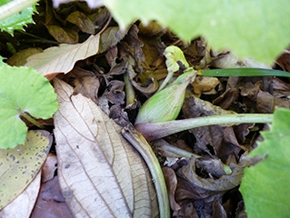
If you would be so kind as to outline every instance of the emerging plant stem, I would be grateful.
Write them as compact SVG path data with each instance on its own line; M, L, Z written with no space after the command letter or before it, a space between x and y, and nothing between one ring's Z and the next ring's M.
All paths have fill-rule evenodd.
M23 117L28 121L38 127L42 129L46 128L42 125L42 124L37 121L32 117L28 114L26 113L21 113L22 118Z
M8 17L21 11L29 6L30 6L35 3L39 1L40 0L14 0L0 7L0 20L2 20Z
M232 114L228 115L223 115L213 116L194 118L182 120L175 120L166 122L158 123L140 123L135 125L135 128L149 141L156 140L175 133L190 129L204 126L215 125L231 125L243 123L271 123L273 118L273 114Z

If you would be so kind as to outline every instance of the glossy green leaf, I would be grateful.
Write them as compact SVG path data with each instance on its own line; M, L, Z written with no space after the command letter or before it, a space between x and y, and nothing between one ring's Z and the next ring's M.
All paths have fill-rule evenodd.
M35 5L37 4L31 4L37 1L35 0L24 1L22 0L0 0L0 12L1 16L5 17L4 14L11 15L6 18L2 20L0 16L0 30L5 31L13 35L14 30L23 30L23 27L30 23L33 23L32 14L36 13L36 9ZM12 2L11 7L6 3L9 3ZM7 12L11 12L10 14Z
M150 20L156 20L166 27L168 27L182 39L188 41L200 35L205 37L214 49L229 49L240 57L249 57L268 64L273 63L274 59L289 45L290 25L290 20L288 15L290 10L290 1L286 0L271 1L271 0L258 1L246 0L242 1L238 0L225 1L221 0L206 0L202 1L194 0L179 0L181 1L165 0L156 1L152 0L143 1L131 0L108 0L103 2L109 9L115 19L123 29L135 20L139 19L147 24Z
M245 169L244 176L241 183L240 190L243 196L247 213L249 218L254 217L290 217L290 205L289 198L290 188L289 184L290 178L290 148L289 144L290 138L290 109L276 109L274 113L273 123L269 131L262 132L262 134L264 141L259 143L257 148L252 151L249 155L250 157L267 155L265 159L254 166Z
M13 149L6 150L2 149L0 151L0 210L9 203L21 193L29 184L34 178L38 172L46 158L52 143L52 137L49 132L42 130L38 130L34 131L29 131L26 140L25 144L17 147Z
M12 148L25 142L27 132L27 128L20 116L27 113L36 118L48 119L55 113L58 108L58 104L56 99L56 95L53 88L47 79L43 76L35 71L34 69L25 67L12 67L5 65L0 67L0 141L0 148Z

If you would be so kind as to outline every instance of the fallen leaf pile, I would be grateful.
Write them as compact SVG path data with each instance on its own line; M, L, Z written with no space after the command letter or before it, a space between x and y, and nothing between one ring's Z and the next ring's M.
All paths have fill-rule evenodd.
M35 16L36 26L28 26L27 31L31 36L16 31L14 40L24 45L14 47L19 52L12 56L7 49L0 55L9 57L8 62L16 64L26 58L25 65L33 67L49 79L54 86L60 107L53 118L53 123L46 124L46 130L30 130L25 146L17 147L15 151L7 150L0 154L0 217L13 217L12 211L21 206L9 207L22 196L29 200L19 200L28 204L21 217L158 217L160 213L155 183L143 158L129 142L123 138L121 131L123 127L132 126L135 122L140 106L157 91L168 74L163 53L166 47L173 44L181 48L190 66L197 69L226 68L241 63L250 67L259 67L259 63L238 60L229 52L218 53L209 49L204 39L199 37L188 44L183 43L170 31L161 27L155 22L151 22L146 26L137 21L124 31L120 30L105 8L91 9L83 2L74 2L55 10L49 1L40 1L38 10L42 12ZM161 140L150 142L162 168L166 182L172 217L237 217L245 215L245 208L239 188L246 163L241 160L243 156L255 148L259 131L266 127L260 124L242 124L233 126L209 126L192 129L166 137ZM183 119L225 114L244 113L272 113L276 107L290 108L290 89L289 80L271 77L240 77L221 78L197 76L194 82L187 87L186 98L181 111L177 119ZM289 70L289 53L285 52L274 67ZM173 76L174 79L183 72L181 66ZM32 47L39 47L38 51L31 51ZM0 36L10 43L12 39ZM43 164L50 150L49 159ZM27 153L21 149L31 149ZM8 186L12 192L4 188ZM17 177L21 171L21 178Z

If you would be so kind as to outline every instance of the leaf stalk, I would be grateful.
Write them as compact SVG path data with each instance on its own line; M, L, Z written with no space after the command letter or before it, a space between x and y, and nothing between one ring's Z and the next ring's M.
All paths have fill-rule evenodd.
M242 123L271 123L273 119L273 114L232 114L228 115L218 115L205 117L193 118L182 120L174 120L166 122L154 123L139 123L134 126L148 141L156 140L175 133L190 129L204 126L215 125L236 125Z
M23 117L28 121L34 125L42 129L46 128L40 123L28 114L26 113L21 113L22 118Z

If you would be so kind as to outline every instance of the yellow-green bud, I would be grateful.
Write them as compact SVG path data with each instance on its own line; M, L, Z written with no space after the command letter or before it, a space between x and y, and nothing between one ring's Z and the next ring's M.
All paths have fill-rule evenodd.
M139 111L135 124L144 123L155 123L168 121L176 119L181 109L182 105L184 101L186 88L188 84L195 80L196 72L191 68L189 68L181 75L171 84L167 87L160 91L155 94L144 103Z

